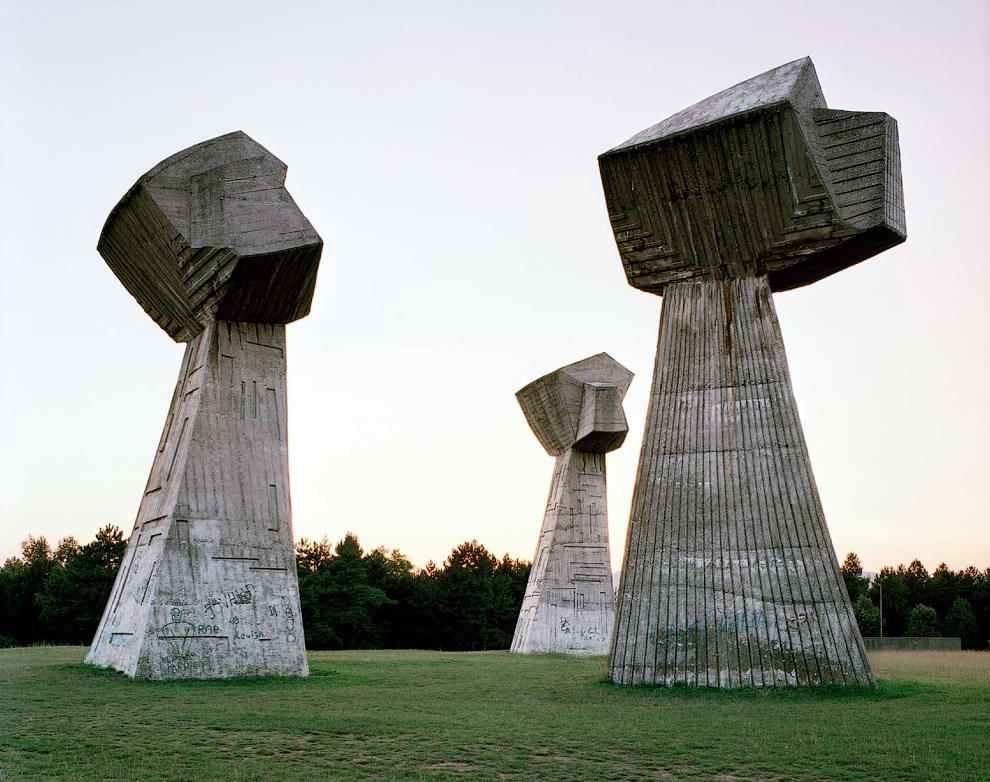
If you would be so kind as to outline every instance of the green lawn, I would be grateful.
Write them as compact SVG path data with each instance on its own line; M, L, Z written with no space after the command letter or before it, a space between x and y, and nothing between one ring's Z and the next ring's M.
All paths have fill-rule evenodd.
M603 682L604 660L484 653L444 653L409 651L311 653L309 679L246 679L219 681L131 682L121 675L83 665L81 646L0 650L0 780L259 780L266 782L339 779L464 780L488 779L617 780L671 779L762 780L987 780L990 775L990 653L875 653L872 658L881 686L880 692L856 690L700 691L618 687Z

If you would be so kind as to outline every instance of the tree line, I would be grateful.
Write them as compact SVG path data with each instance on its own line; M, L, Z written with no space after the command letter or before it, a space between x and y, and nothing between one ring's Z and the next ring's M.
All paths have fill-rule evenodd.
M988 649L990 642L990 566L982 572L971 566L963 570L952 571L943 562L930 575L919 560L914 560L907 566L885 567L871 579L864 576L860 559L854 552L850 552L840 567L862 636L881 636L881 595L882 599L882 635L887 636L933 636L960 637L963 649Z
M308 649L415 648L464 651L509 648L528 579L531 563L506 556L499 560L474 539L454 548L441 566L431 562L419 570L397 549L378 548L365 553L356 535L349 533L338 542L301 540L295 546L305 640ZM110 524L99 531L93 541L83 546L72 536L61 540L53 549L45 538L30 536L23 542L21 556L8 559L0 570L0 648L41 643L90 645L128 544L119 528Z
M30 536L22 544L22 556L7 559L0 571L0 647L40 643L61 644L89 644L92 640L111 590L127 545L122 531L117 526L109 525L98 531L94 540L82 546L74 537L63 538L53 550L44 536Z
M309 649L412 648L465 651L509 648L528 579L531 563L505 556L500 560L475 540L456 546L442 564L417 569L399 550L380 547L365 553L353 532L337 542L300 540L295 546L305 641ZM8 559L0 570L0 647L40 643L88 645L92 640L127 545L122 530L108 524L85 546L69 536L52 548L45 538L30 536L23 542L21 556ZM959 636L964 649L990 649L990 568L952 571L943 562L930 575L919 560L884 569L871 579L865 577L857 554L850 552L840 568L863 636L881 635L880 602L883 598L883 636Z
M307 649L410 648L465 651L509 648L530 572L530 563L510 558L507 553L500 561L475 540L456 546L440 567L431 562L419 570L397 549L377 548L365 554L355 534L349 533L333 547L326 538L319 542L300 540L296 547L302 617Z

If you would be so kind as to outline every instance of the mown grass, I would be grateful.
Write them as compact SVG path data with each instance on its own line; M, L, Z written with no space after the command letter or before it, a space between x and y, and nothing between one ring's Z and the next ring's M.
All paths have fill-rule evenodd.
M250 679L156 683L130 681L118 674L82 665L83 648L65 647L0 650L0 780L220 780L278 782L332 780L645 780L987 780L990 770L990 653L881 653L871 657L882 684L880 691L834 689L731 692L619 687L603 681L604 660L483 653L460 654L410 651L311 653L309 679Z

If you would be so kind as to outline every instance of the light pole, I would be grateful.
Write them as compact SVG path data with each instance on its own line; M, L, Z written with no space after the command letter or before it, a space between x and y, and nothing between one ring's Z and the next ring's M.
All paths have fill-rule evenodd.
M880 638L883 638L883 589L882 591L883 582L878 577L879 585L879 599L880 621Z

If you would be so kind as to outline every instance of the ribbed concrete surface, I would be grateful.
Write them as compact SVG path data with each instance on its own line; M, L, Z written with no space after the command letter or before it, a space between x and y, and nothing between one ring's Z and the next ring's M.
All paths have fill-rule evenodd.
M172 403L123 562L86 662L114 667L132 677L146 679L209 678L242 675L304 675L308 672L301 621L290 515L287 451L284 326L220 321L210 325L188 344Z
M811 59L803 58L740 83L665 120L599 157L607 208L627 278L632 286L661 295L668 284L692 280L714 280L768 274L772 290L781 291L810 284L904 241L906 230L896 121L884 113L828 110Z
M674 283L665 289L654 381L629 529L608 672L609 679L621 683L690 684L725 687L834 683L875 684L839 571L821 507L793 395L782 340L766 276L733 280Z

